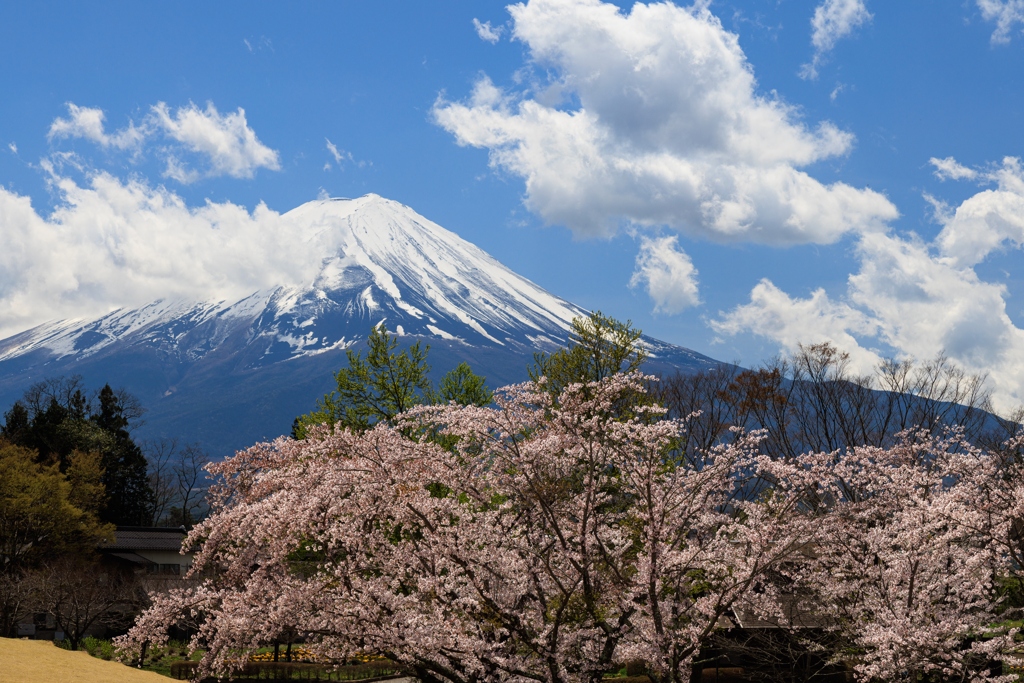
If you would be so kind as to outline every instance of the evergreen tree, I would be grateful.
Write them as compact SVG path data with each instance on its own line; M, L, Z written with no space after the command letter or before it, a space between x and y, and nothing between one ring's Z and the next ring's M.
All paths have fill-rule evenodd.
M538 353L534 355L535 364L529 370L530 380L537 381L544 377L550 392L556 396L569 384L597 382L620 372L628 373L639 369L648 356L647 352L639 342L642 332L632 327L631 320L623 323L597 311L586 317L573 318L568 347L550 354Z
M93 413L80 377L76 377L49 379L32 386L6 413L0 435L11 443L33 451L37 462L58 467L60 471L81 482L90 482L88 487L94 496L100 491L94 485L102 485L102 493L96 506L102 521L122 525L147 525L151 523L155 497L148 481L147 461L138 445L132 440L129 430L132 419L142 412L131 395L116 392L107 384L97 395L98 409ZM95 477L72 473L77 457L79 471L86 459L85 453L98 459L99 482L92 482Z
M149 483L147 461L141 449L131 438L127 428L129 424L121 401L108 384L98 394L99 411L91 416L91 422L109 436L111 443L102 453L103 482L107 495L107 505L101 515L101 520L115 524L144 526L152 523L155 495Z
M13 405L4 415L4 423L0 428L0 437L2 437L10 443L23 445L28 440L31 427L29 414L27 409L21 401L17 401Z
M493 397L492 393L485 384L485 378L475 374L467 363L463 362L447 373L441 380L433 402L445 404L453 401L460 405L471 405L484 406L490 404Z
M296 418L292 427L292 437L299 439L304 438L308 428L321 424L337 425L357 431L364 431L378 422L388 422L398 415L418 405L454 401L462 405L485 405L491 401L491 393L485 384L485 378L475 375L466 363L462 363L443 377L436 392L428 376L430 368L426 360L430 345L423 347L418 341L406 350L397 353L398 339L389 334L383 322L372 329L368 339L368 351L365 360L361 352L347 351L348 366L335 373L337 389L318 400L314 411Z
M71 453L76 450L96 450L101 448L106 436L88 421L89 405L80 376L48 379L31 386L5 415L5 423L0 432L9 442L37 451L39 462L59 464L61 471L66 471Z

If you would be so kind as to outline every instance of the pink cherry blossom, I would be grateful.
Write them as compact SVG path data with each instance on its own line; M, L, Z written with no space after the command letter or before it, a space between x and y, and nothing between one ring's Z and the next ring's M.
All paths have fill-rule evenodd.
M738 605L788 625L780 597L798 595L850 644L856 673L862 680L933 675L964 680L976 675L977 659L998 658L1011 646L1007 635L986 633L999 605L992 582L1011 569L1011 518L1024 519L1020 490L1008 495L990 484L1000 471L990 456L964 444L921 437L887 450L866 448L776 462L759 452L759 434L739 434L695 460L684 456L685 429L642 399L649 377L633 374L567 387L556 399L532 382L499 390L493 407L424 406L363 433L316 428L304 439L259 444L209 469L221 480L213 495L213 515L191 532L186 543L198 552L191 572L196 584L157 597L120 644L128 654L147 641L160 643L175 622L194 627L193 647L206 649L200 675L237 668L251 651L280 639L301 637L317 653L340 662L360 651L378 652L403 663L424 681L593 683L626 660L644 659L655 683L688 681L692 664L713 634L723 632Z

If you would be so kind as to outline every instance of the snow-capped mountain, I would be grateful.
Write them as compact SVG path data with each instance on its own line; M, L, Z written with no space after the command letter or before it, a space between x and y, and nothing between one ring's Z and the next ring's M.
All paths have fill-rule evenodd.
M494 386L524 379L526 364L536 350L550 350L564 343L572 319L587 312L516 274L472 244L396 202L372 194L356 199L332 199L309 202L281 216L310 251L324 257L308 282L255 292L237 301L160 300L132 309L119 309L98 318L53 321L0 341L0 400L5 408L34 380L62 374L82 374L88 382L122 384L150 408L148 431L190 439L197 437L219 449L236 448L286 431L294 415L305 411L331 386L331 375L344 361L343 350L364 341L371 327L381 322L408 342L422 338L432 345L430 361L439 373L465 359ZM716 362L691 351L645 338L657 366L696 369ZM232 416L231 420L217 421L218 413Z
M515 273L472 244L396 202L371 194L355 200L332 199L309 202L284 215L286 224L300 225L310 248L325 254L318 274L310 283L255 293L237 302L158 301L132 310L121 309L94 320L66 320L49 323L0 342L0 362L44 348L58 358L91 355L114 343L130 341L175 349L197 361L242 326L248 328L246 345L264 347L259 364L346 347L365 336L367 325L383 321L400 335L416 335L475 344L512 345L553 344L562 338L572 318L585 313L582 309L549 293ZM196 329L203 329L202 340L190 338Z

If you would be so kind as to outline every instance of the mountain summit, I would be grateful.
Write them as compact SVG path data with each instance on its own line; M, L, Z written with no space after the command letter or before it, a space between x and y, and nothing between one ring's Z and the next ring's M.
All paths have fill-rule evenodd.
M240 325L250 328L244 345L261 349L262 355L252 363L260 364L347 347L365 336L368 328L382 321L397 334L455 340L469 344L527 345L560 343L573 317L586 314L583 309L553 295L515 273L472 244L399 203L371 194L355 199L331 199L309 202L283 215L285 225L302 226L297 232L314 253L325 254L311 282L252 293L239 301L159 301L134 309L120 309L93 320L72 319L48 323L0 342L0 362L44 349L57 358L90 356L115 343L151 344L199 360Z
M294 415L306 411L331 385L332 373L345 362L343 350L364 342L371 328L382 321L403 340L423 339L432 345L430 363L441 373L465 359L493 386L525 379L525 368L535 350L549 351L565 343L571 320L587 312L518 275L479 248L397 202L372 194L355 199L328 199L309 202L281 216L321 263L306 282L257 291L237 301L159 300L137 308L116 310L98 318L53 321L0 341L0 401L9 406L32 381L61 374L80 374L91 384L106 382L123 385L150 409L146 434L198 438L220 454L286 432ZM691 351L645 337L657 365L693 370L716 362Z

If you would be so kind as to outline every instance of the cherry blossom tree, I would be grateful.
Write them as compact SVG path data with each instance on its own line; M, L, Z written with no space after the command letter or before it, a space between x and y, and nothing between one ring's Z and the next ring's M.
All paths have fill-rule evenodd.
M998 487L1007 470L998 459L956 439L913 433L895 445L773 459L760 452L761 434L734 432L730 441L705 451L691 448L682 422L644 396L652 379L632 372L551 390L542 380L499 390L493 406L422 406L359 433L341 427L311 427L304 439L260 444L209 468L221 482L211 491L211 516L192 530L186 543L198 551L192 570L199 583L157 597L120 644L128 657L146 642L161 642L175 623L194 628L193 646L206 649L200 674L229 671L259 646L297 638L335 662L369 650L403 663L425 682L595 683L624 661L643 660L654 683L684 683L701 663L701 650L729 626L737 608L796 628L793 606L820 617L831 630L832 661L849 660L859 680L964 680L981 678L1011 648L1012 634L990 630L1002 607L995 580L1014 570L1013 550L1020 537L1021 487Z
M380 424L364 433L313 428L304 441L283 440L256 446L210 469L223 480L213 496L213 514L192 531L187 543L199 549L192 572L208 572L201 585L158 596L122 644L127 650L165 638L168 626L185 620L198 630L193 644L206 646L205 671L231 669L244 654L287 633L300 633L325 656L340 660L359 650L377 651L408 665L422 680L594 682L625 658L644 657L655 680L688 681L690 666L704 641L738 600L749 600L770 611L770 573L807 541L805 526L794 513L798 491L757 498L756 489L783 475L782 466L758 455L755 435L709 452L699 464L680 456L681 423L663 418L663 409L638 401L648 377L619 374L594 383L569 385L553 398L542 383L509 387L496 395L496 407L422 406L391 425Z
M833 618L834 627L848 639L848 656L861 680L978 680L1002 670L999 663L1012 648L1013 632L991 628L999 619L1001 596L996 582L1015 567L1007 542L1015 515L1020 513L1020 491L994 485L1003 480L999 459L953 436L938 437L923 433L907 433L893 448L859 447L846 451L807 457L823 510L818 517L821 540L811 560L803 564L800 579L814 588L817 609Z

